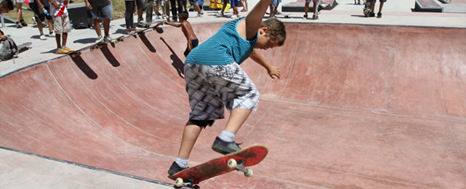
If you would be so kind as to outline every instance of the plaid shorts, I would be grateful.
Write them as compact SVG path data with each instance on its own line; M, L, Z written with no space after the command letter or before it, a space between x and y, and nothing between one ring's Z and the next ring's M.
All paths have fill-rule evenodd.
M260 95L255 85L241 67L237 63L233 63L225 65L206 65L185 63L184 69L186 84L186 90L189 96L189 101L191 109L190 120L209 120L224 119L224 106L230 111L236 108L256 110L259 102Z

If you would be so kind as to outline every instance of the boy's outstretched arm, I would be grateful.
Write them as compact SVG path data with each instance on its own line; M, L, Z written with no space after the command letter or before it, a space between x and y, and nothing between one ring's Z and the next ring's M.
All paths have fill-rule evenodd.
M266 11L269 7L272 0L260 0L256 5L249 13L246 17L245 19L246 23L246 38L247 40L251 40L255 38L260 27L262 20L264 17Z
M173 23L166 21L164 21L163 24L164 24L176 27L180 27L183 25L180 23Z
M280 79L280 72L278 68L279 67L272 66L256 51L258 50L253 50L253 51L250 56L250 58L262 66L266 69L267 69L269 76L273 79L277 78Z

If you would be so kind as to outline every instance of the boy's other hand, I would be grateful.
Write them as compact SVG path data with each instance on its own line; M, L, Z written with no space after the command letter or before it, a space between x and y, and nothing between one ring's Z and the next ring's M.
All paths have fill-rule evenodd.
M277 79L276 78L280 79L280 72L278 68L279 67L271 66L270 67L268 70L268 72L269 76L273 79Z

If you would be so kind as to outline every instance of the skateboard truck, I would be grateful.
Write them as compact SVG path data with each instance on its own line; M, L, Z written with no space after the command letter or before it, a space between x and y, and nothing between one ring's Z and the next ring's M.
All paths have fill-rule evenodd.
M237 162L236 160L232 158L228 162L228 167L233 169L234 168L238 171L242 171L246 177L251 177L253 174L253 170L248 168L247 170L244 166L243 166L245 162L246 161L241 160Z
M175 185L178 189L179 188L184 186L194 188L199 188L199 186L195 185L193 185L194 178L193 177L189 177L184 180L181 178L177 178L175 181Z

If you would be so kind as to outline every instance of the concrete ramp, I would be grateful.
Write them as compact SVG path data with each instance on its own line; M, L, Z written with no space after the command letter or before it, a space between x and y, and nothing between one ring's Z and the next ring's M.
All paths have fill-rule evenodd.
M236 171L201 183L201 188L440 188L466 188L466 45L466 30L460 29L314 24L286 24L288 35L285 46L261 52L270 63L281 68L282 79L273 81L262 67L248 59L242 66L262 93L259 109L250 116L237 135L236 140L245 146L255 143L268 145L270 152L266 159L254 168L255 175L249 179ZM188 119L189 108L182 71L186 41L180 29L165 27L163 35L153 32L137 38L130 37L123 42L98 50L83 52L81 57L73 59L67 56L20 71L0 79L0 146L85 165L158 181L172 183L167 177L167 170L176 157L184 125ZM190 167L220 156L209 149L214 139L222 131L227 120L220 120L201 134L190 158ZM221 27L222 23L194 24L195 30L201 42L205 41Z

